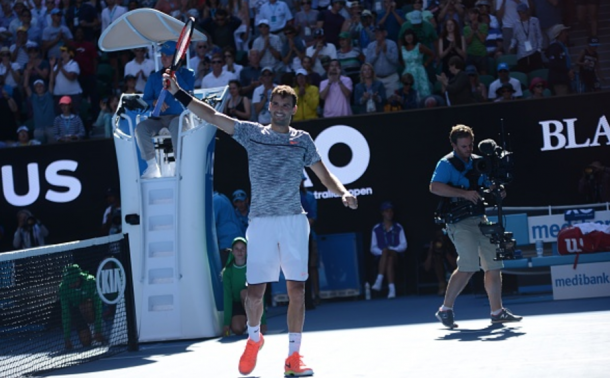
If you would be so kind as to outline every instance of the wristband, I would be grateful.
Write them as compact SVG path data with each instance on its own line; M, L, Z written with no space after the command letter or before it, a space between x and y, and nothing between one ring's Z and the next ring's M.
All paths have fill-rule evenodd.
M194 99L189 94L184 91L185 90L180 89L179 91L174 94L175 99L181 103L185 108L188 108L188 106L191 102Z

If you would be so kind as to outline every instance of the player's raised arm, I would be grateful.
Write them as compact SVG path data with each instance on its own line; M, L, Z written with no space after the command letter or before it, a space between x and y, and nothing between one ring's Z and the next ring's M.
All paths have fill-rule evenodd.
M168 90L181 104L202 119L231 135L234 133L234 125L237 120L217 111L206 103L195 98L180 88L175 78L172 78L169 74L165 73L163 75L165 81L170 83Z
M310 167L321 181L330 191L334 193L342 196L342 201L345 207L349 207L352 209L357 209L358 205L356 197L348 191L335 175L331 173L321 160L315 163Z

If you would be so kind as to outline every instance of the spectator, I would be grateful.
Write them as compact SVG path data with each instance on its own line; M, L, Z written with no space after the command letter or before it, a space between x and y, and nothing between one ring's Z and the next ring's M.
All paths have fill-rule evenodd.
M208 50L211 43L209 39L206 41L198 41L196 45L195 56L190 59L189 64L195 72L195 81L194 83L195 87L200 87L202 79L206 75L210 72L210 56L207 55Z
M132 75L128 74L124 77L124 87L122 91L123 94L132 94L141 93L143 92L137 90L136 87L136 77Z
M44 21L46 8L43 4L43 0L32 0L30 9L32 16L31 20L42 30L44 29Z
M494 23L490 18L492 15L488 14L480 14L479 18L481 23L489 24L488 34L485 43L488 58L491 58L495 60L504 53L502 37L502 32L498 22Z
M223 67L224 63L223 57L221 53L215 53L212 57L211 63L212 71L209 73L202 79L201 88L205 89L206 88L224 87L228 84L230 80L237 80L237 76L229 71L223 71Z
M253 95L253 103L255 111L255 118L260 123L264 125L269 124L271 120L271 116L269 112L269 102L271 98L271 92L276 85L273 83L274 71L272 67L266 67L262 69L260 79L261 85L255 88Z
M21 66L16 62L11 62L11 55L9 47L3 46L0 50L0 75L4 76L5 79L3 84L11 86L14 90L18 86L21 81Z
M118 19L121 16L127 12L127 8L119 4L119 0L105 0L106 6L101 12L101 32L103 33L111 23Z
M306 56L311 57L311 60L314 62L313 69L316 73L322 77L326 72L321 62L322 62L323 58L327 57L330 59L337 59L337 53L335 45L327 42L325 37L325 33L323 29L318 29L314 32L316 43L307 48L306 52Z
M421 12L421 16L424 21L429 22L436 30L437 26L436 19L434 15L431 11L427 9L423 9L423 0L415 0L412 5L413 10L405 15L405 20L410 20L412 12ZM458 29L459 31L459 26Z
M452 242L444 232L444 230L437 230L429 246L424 263L425 270L428 271L432 268L437 278L439 285L437 294L440 296L444 296L447 288L447 273L453 272L457 267L457 254Z
M32 115L34 126L34 135L35 139L41 142L51 143L55 142L53 130L53 120L55 117L54 102L52 94L46 90L45 82L41 79L32 80L31 75L32 71L26 69L24 77L24 85L26 94L32 109ZM31 88L33 85L34 91Z
M511 50L516 49L517 60L517 71L527 73L544 67L541 54L543 42L542 33L538 19L530 16L528 6L522 3L518 5L517 10L520 18L520 22L514 24L513 29L513 38L510 47Z
M296 30L293 26L289 25L284 28L284 36L285 36L281 54L283 64L286 68L287 73L289 70L295 71L302 68L301 63L302 60L305 55L306 45L296 33Z
M458 1L452 0L445 0L444 4L441 5L438 17L439 23L442 29L445 23L450 19L455 21L461 29L463 25L464 6Z
M216 227L216 231L221 262L221 266L226 266L231 250L232 241L236 238L245 236L241 231L240 223L236 216L232 205L228 198L224 195L215 191L213 195L213 200L214 220Z
M489 85L488 98L491 100L495 100L497 95L496 94L497 91L502 85L507 83L513 86L514 92L515 97L523 97L521 86L521 84L519 80L510 76L509 68L506 63L501 63L497 66L498 78Z
M373 20L373 16L370 10L366 9L361 13L361 18L362 28L361 28L357 39L359 47L363 50L375 39L375 24Z
M53 25L53 12L55 9L59 10L61 15L61 10L57 6L55 0L45 0L45 6L46 10L42 18L42 24L40 20L39 25L42 31L44 37L44 30L49 26ZM65 19L62 17L60 17L60 22L59 24L63 26L67 26ZM92 0L90 1L96 1Z
M296 84L293 89L297 95L297 110L293 117L293 121L297 121L317 118L317 110L320 101L319 88L309 83L309 77L307 71L302 68L297 71L295 80Z
M14 146L28 146L39 145L41 144L38 140L34 139L30 139L29 134L29 129L24 124L17 129L17 142Z
M384 111L384 107L386 100L386 93L382 81L377 80L373 66L369 63L364 63L361 68L359 83L355 85L354 96L354 108L357 109L356 113L372 113L376 112L380 113Z
M61 114L56 117L53 123L54 137L56 142L68 142L80 140L84 138L86 134L83 123L79 115L72 113L72 99L68 96L62 96L59 101L59 106L61 110Z
M403 23L400 30L398 40L400 45L402 42L404 32L409 29L414 31L420 43L422 43L429 48L433 49L438 39L438 36L435 27L430 23L423 20L421 11L412 11L408 20Z
M255 49L251 49L248 53L248 58L249 64L244 67L241 71L239 77L240 77L241 89L240 93L250 99L252 99L254 89L261 84L260 79L261 74L260 59L260 52Z
M119 100L117 96L112 95L108 98L102 99L99 105L100 110L98 116L96 120L92 125L91 131L89 135L90 138L111 138L113 133L112 118L116 112L118 106Z
M184 108L172 95L168 93L165 98L164 102L161 106L161 111L158 119L149 118L143 121L138 124L135 131L137 144L140 150L141 156L147 163L147 167L141 178L153 178L160 177L160 170L155 159L154 149L152 137L156 134L163 128L168 128L171 134L172 146L176 149L178 145L179 130L180 120L179 115L183 112ZM160 47L162 68L158 71L152 73L149 77L147 81L142 99L147 102L149 106L155 106L162 90L164 86L162 76L163 72L171 65L171 61L176 49L176 43L172 41L167 41ZM182 66L175 73L176 78L184 90L191 92L194 88L194 83L195 79L193 71Z
M398 266L398 253L404 253L407 248L407 242L403 227L398 223L393 220L394 216L394 208L391 202L383 202L380 207L380 211L382 216L382 222L374 226L372 232L370 251L375 257L378 263L378 273L375 281L371 288L376 291L381 291L384 278L387 278L388 286L388 299L396 298L395 279L395 272Z
M319 86L322 80L322 77L317 72L313 70L313 59L307 55L303 57L302 66L302 67L308 74L308 76L310 84L315 86L319 88Z
M25 8L21 12L18 19L14 20L11 24L11 30L13 33L13 37L16 39L21 28L28 34L26 39L37 44L41 44L42 31L36 22L32 24L32 13L29 9Z
M513 87L510 83L505 83L496 89L496 98L493 102L503 102L513 100L515 91Z
M232 195L232 202L235 209L235 213L237 218L240 222L241 228L243 235L246 235L247 228L249 223L249 200L248 196L244 190L240 189L234 191Z
M393 93L397 88L397 84L399 80L397 69L399 61L398 50L396 42L386 39L387 33L382 26L378 25L375 30L375 40L368 45L365 51L366 62L371 63L378 78L384 85L386 93Z
M543 39L543 50L546 50L550 42L548 34L551 27L562 22L562 6L565 1L563 0L533 0L533 3L535 11L535 15L538 19L540 23L540 27L542 31Z
M541 78L540 77L536 77L532 79L532 80L529 87L530 94L529 98L536 99L538 99L546 97L544 93L547 87L547 82Z
M597 50L599 43L599 39L596 37L589 37L587 46L585 48L580 54L576 64L579 66L579 76L581 83L583 92L593 92L600 91L602 82L606 82L601 70L599 56Z
M98 13L95 7L95 1L76 0L73 6L69 8L66 14L66 18L68 21L68 25L71 30L75 30L76 27L80 27L83 29L84 35L83 39L90 42L95 42L97 34L99 33L101 22L98 16Z
M17 229L15 232L13 242L13 247L18 250L21 249L26 249L45 245L45 238L49 235L49 231L39 219L35 218L29 210L23 209L17 212Z
M110 235L117 234L121 233L122 229L121 202L120 193L117 193L113 188L107 189L105 197L107 206L104 212L102 221L101 234L100 236L105 236Z
M243 66L236 63L235 60L235 50L228 48L223 48L223 54L225 63L221 70L231 73L235 75L236 79L239 79L241 71L243 68Z
M149 76L154 72L155 68L154 62L146 57L147 49L143 47L139 48L132 49L135 58L127 63L124 68L124 74L126 78L129 74L130 75L136 78L135 86L135 91L143 93ZM191 67L198 67L199 59L198 55L191 59ZM194 59L197 59L197 64L192 64ZM197 45L206 43L201 41Z
M514 25L520 21L517 9L518 4L524 4L529 7L528 0L496 0L496 15L499 20L501 20L502 27L503 51L509 51L510 44L513 37Z
M42 50L46 53L49 60L52 58L60 58L61 54L60 47L66 46L72 42L73 36L68 27L62 24L63 16L59 9L55 8L50 12L51 18L51 23L43 30L42 39Z
M351 33L345 31L339 34L339 45L340 47L337 51L337 59L339 60L342 69L346 76L350 77L355 84L359 81L360 68L365 58L360 49L352 47Z
M419 107L419 95L415 89L413 89L414 80L413 76L409 73L404 73L401 78L402 87L393 94L388 98L388 102L392 104L397 103L401 108L403 110L415 109Z
M432 108L445 106L447 105L443 97L440 96L435 94L433 94L421 100L420 105L421 103L421 107L426 108Z
M301 0L300 5L301 3L300 11L295 14L294 19L294 25L296 29L298 34L305 43L307 48L308 47L315 43L314 35L314 31L316 27L319 11L312 8L312 0Z
M20 67L25 67L29 60L29 56L27 52L28 47L37 46L37 43L30 40L28 40L28 32L26 27L20 26L17 30L17 35L14 44L10 46L11 57L11 61L19 64Z
M471 8L468 13L470 23L464 27L463 34L466 42L467 64L475 65L481 74L487 74L487 49L485 44L488 34L488 25L484 23L479 23L479 10L476 8Z
M335 59L330 62L328 73L328 79L323 80L320 85L320 98L324 100L324 107L323 114L325 118L329 117L344 116L351 115L352 111L350 105L350 100L353 87L351 78L341 75L341 69L339 61Z
M590 25L589 36L592 37L598 37L598 12L600 0L591 0L583 1L577 1L577 9L578 20L581 25ZM588 19L585 17L588 16Z
M261 66L266 67L272 67L275 72L282 68L281 57L282 43L280 37L274 34L270 34L269 23L268 19L258 19L257 24L260 34L253 42L252 48L258 50L261 56L260 61Z
M571 86L574 79L574 73L569 52L567 45L569 27L559 24L552 27L549 35L552 41L547 50L548 64L549 70L548 79L549 85L552 89L555 95L568 95L571 91Z
M386 30L387 34L387 38L395 42L397 41L399 32L402 25L405 21L405 16L402 10L396 8L396 2L392 0L383 0L382 4L384 8L377 14L377 25L382 27Z
M213 17L205 19L202 23L202 29L209 33L215 45L221 48L230 47L235 51L237 48L235 42L234 34L241 24L240 19L233 16L228 13L227 10L220 8L215 13Z
M345 6L345 0L332 0L332 4L330 9L326 9L321 11L318 16L317 28L323 30L323 35L326 36L326 41L335 47L338 46L338 36L341 30L345 20L344 16L340 14L341 9ZM336 57L332 57L332 59L336 59Z
M285 1L269 0L261 6L256 18L256 20L265 19L269 21L270 32L281 37L281 33L286 26L292 24L293 16Z
M459 27L456 21L452 19L448 19L445 23L438 42L438 58L440 59L442 67L442 72L450 78L452 77L450 72L448 63L451 57L458 56L465 60L466 60L466 42L464 37L460 32Z
M426 97L431 94L430 85L426 71L426 67L430 65L434 58L433 52L427 47L419 42L416 35L412 30L408 29L403 34L401 52L402 61L405 68L402 74L409 73L414 77L414 88L421 97ZM424 55L428 57L425 62L423 61Z
M52 72L54 85L53 88L53 93L56 101L63 96L70 96L72 100L71 102L75 109L80 109L80 105L82 97L82 89L78 80L80 72L80 68L77 62L73 59L75 54L75 49L71 46L63 46L60 51L61 51L60 59L51 58L50 64L53 68Z
M349 35L350 45L352 45L356 48L361 49L367 46L361 46L359 43L360 34L364 26L363 25L361 16L362 8L359 2L356 0L351 2L349 10L350 16L349 18L345 20L341 30L343 31L339 35L339 47L341 43L341 34L346 33Z
M181 8L180 0L157 0L155 4L155 9L160 11L166 14L171 16L173 11ZM208 17L207 15L204 17Z
M80 72L78 76L78 81L82 89L82 95L86 100L87 98L92 107L95 114L98 110L98 103L99 99L97 87L97 68L98 54L96 46L91 42L84 39L85 35L83 27L77 26L74 31L74 39L72 46L75 51L74 59L80 68Z
M78 264L74 264L67 267L63 275L62 281L59 286L59 298L61 305L61 310L65 347L68 351L74 347L71 341L71 332L73 327L76 328L79 339L83 347L90 347L92 343L92 339L98 342L103 342L102 329L102 302L97 291L96 280L94 276L82 271ZM94 331L92 336L89 324L93 324Z
M593 203L610 202L610 168L606 167L599 161L594 161L584 169L581 179L579 181L579 193L584 196L585 203Z
M476 102L483 103L487 101L488 96L487 89L485 85L479 81L479 77L478 72L475 66L470 65L465 68L465 71L469 78L470 82L472 95Z
M27 8L24 0L14 0L12 7L12 16L8 25L8 30L12 35L13 39L16 34L16 29L21 26L21 14L23 10ZM6 17L6 14L3 15Z
M441 82L443 91L447 96L449 105L470 104L476 102L472 95L470 81L467 74L464 70L464 62L460 57L455 56L450 59L449 63L450 71L454 76L449 80L443 72L439 77L437 74L437 79Z
M221 273L222 277L224 297L224 311L223 336L229 336L231 331L236 335L242 335L247 329L245 307L245 302L247 294L246 269L247 269L247 240L242 237L237 237L232 241L231 253L225 266ZM263 314L261 320L261 332L266 332L267 328L266 323L266 313L263 308Z
M228 82L230 96L225 106L224 113L230 116L238 119L247 121L251 119L251 103L249 98L244 96L240 95L241 85L238 80L233 79Z

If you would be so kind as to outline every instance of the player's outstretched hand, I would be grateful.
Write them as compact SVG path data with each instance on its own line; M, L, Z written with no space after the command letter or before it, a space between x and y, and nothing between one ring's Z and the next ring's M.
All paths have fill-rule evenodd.
M169 85L165 88L173 95L180 90L180 88L176 80L176 78L169 74L169 70L165 70L167 71L163 73L163 77L164 83L169 83Z
M344 205L344 206L348 207L352 209L357 209L358 207L358 202L356 197L350 193L348 192L342 196L342 201Z

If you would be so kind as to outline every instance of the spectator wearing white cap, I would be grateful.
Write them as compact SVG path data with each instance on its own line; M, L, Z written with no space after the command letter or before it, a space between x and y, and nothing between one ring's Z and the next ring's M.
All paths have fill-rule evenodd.
M257 22L257 26L260 33L258 37L254 39L252 47L260 52L260 65L264 67L273 67L275 73L282 68L281 58L282 42L279 36L270 33L270 24L268 19L259 19Z
M39 145L41 144L38 140L34 139L30 139L29 134L29 129L24 125L23 125L17 128L17 141L15 145L13 146L28 146Z
M574 73L570 56L567 45L568 37L568 27L561 24L557 24L550 29L549 36L552 41L547 50L548 64L549 71L548 78L548 82L555 95L565 95L571 93L571 85L574 78Z
M34 120L34 138L42 142L51 143L55 141L52 128L55 116L55 112L53 96L47 89L45 82L41 79L37 79L33 81L30 75L31 71L26 70L24 76L24 83L25 91L33 113L28 116Z
M269 102L271 98L272 89L276 86L273 81L275 73L272 67L268 66L262 69L260 79L261 85L255 88L253 93L252 100L255 112L255 120L264 125L269 124L271 120L271 116L269 112Z
M309 80L308 73L305 69L301 68L296 71L295 84L293 88L297 96L297 110L293 117L293 121L312 119L318 118L317 114L317 110L320 100L318 87L310 84Z
M517 11L517 7L519 4L523 4L529 7L528 0L496 0L496 16L500 19L502 23L503 45L504 51L509 51L510 44L513 37L514 25L520 21L520 19Z

